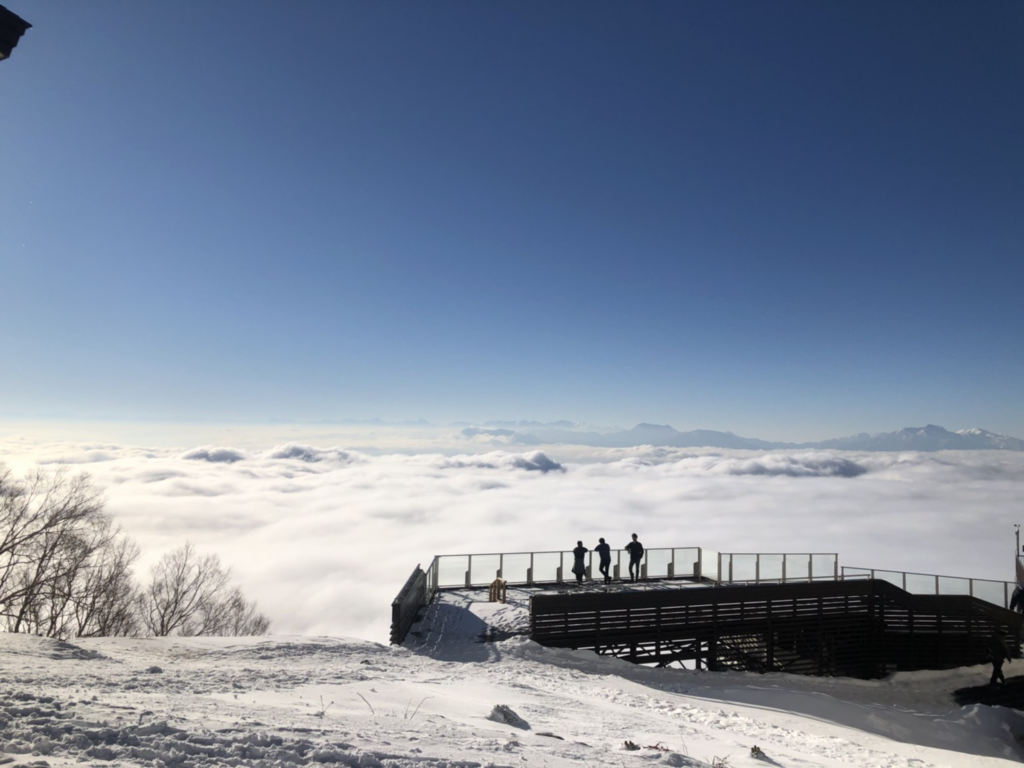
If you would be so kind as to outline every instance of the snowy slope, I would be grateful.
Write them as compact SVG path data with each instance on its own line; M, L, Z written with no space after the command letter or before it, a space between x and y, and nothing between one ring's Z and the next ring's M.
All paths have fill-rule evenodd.
M493 643L476 642L481 627L509 628L522 621L517 606L449 602L432 606L411 647L394 648L364 641L317 637L146 639L89 639L68 643L20 635L0 635L0 737L11 764L197 766L280 766L326 764L420 768L504 766L707 766L771 766L960 767L1009 765L1021 761L1016 739L1024 730L1024 720L1016 711L978 706L958 708L949 695L954 688L984 682L988 669L977 667L939 673L916 673L875 681L647 669L588 653L546 649L519 636ZM490 719L495 705L505 705L525 721L519 727ZM762 759L750 755L755 744L765 753ZM627 740L641 749L625 749Z

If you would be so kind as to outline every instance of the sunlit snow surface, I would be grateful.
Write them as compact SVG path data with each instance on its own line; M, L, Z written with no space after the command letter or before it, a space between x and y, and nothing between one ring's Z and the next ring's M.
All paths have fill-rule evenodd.
M985 682L988 668L976 667L938 673L899 674L881 681L649 669L588 653L543 648L520 636L493 643L477 642L482 630L513 631L524 622L524 604L473 603L457 592L431 607L409 647L390 647L364 641L316 637L220 639L89 639L68 643L20 635L0 635L0 706L4 751L20 766L44 760L51 766L92 765L280 766L326 764L396 768L515 766L707 766L719 757L730 766L849 766L911 768L1012 765L1020 761L1017 735L1024 733L1024 719L1012 709L954 705L950 694L955 688ZM525 722L518 727L490 719L496 705L506 705ZM755 744L764 752L761 759L750 755ZM627 740L641 748L627 751Z

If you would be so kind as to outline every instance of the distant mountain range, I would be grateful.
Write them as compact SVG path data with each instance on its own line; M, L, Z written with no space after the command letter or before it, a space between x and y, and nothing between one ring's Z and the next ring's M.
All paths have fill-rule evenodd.
M952 432L940 426L911 427L889 433L861 434L816 442L800 443L774 442L738 436L732 433L707 430L679 431L668 425L640 424L631 429L605 432L574 428L570 422L541 423L535 422L489 423L481 427L468 427L461 431L467 437L489 436L502 443L525 445L562 444L617 448L645 445L682 448L699 447L763 450L780 449L833 449L857 451L878 451L1003 450L1024 451L1024 440L976 428Z

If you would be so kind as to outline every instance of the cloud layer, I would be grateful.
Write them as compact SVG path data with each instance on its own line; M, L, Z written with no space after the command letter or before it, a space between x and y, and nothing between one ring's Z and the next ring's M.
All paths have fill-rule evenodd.
M0 460L20 472L34 464L62 461L90 473L106 495L108 509L143 548L140 576L166 551L188 539L232 565L238 582L274 621L274 632L346 635L385 641L391 601L417 562L426 567L435 554L558 550L571 548L579 538L591 547L600 535L621 547L635 530L646 546L700 546L726 552L838 552L843 565L1011 580L1014 523L1019 521L1019 500L1024 494L1024 454L997 452L894 453L701 451L665 448L593 449L446 454L435 452L373 453L293 442L266 448L216 445L184 450L95 443L43 443L11 438L0 442Z

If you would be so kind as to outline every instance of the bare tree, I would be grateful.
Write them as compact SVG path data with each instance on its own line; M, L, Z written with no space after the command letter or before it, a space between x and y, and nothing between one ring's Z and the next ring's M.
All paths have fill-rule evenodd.
M235 586L224 596L203 609L200 615L196 634L220 636L242 636L266 634L269 629L269 619L257 610L256 601L247 601L239 588Z
M153 569L151 581L140 600L142 622L149 633L157 636L178 635L220 635L265 634L269 627L269 620L257 611L255 603L247 602L238 587L229 588L230 569L224 569L217 555L200 556L191 542L186 542L182 547L164 556Z
M134 541L124 535L103 510L102 500L85 474L72 475L63 465L53 470L38 469L19 482L0 465L0 628L12 632L28 632L54 637L135 635L142 631L155 635L221 635L266 634L270 622L237 588L229 585L230 570L224 568L216 555L199 556L191 542L165 556L154 569L150 585L140 592L131 570L140 552Z
M52 471L39 469L20 482L14 480L8 470L0 467L0 620L10 632L28 631L55 636L66 634L68 611L75 601L74 588L84 570L88 569L97 552L110 544L117 532L112 529L109 519L102 511L102 501L85 474L71 475L65 466Z
M92 568L84 572L76 601L73 608L74 634L78 636L136 636L141 628L138 612L139 591L131 569L139 554L138 546L131 538L121 536L114 539L99 552Z

